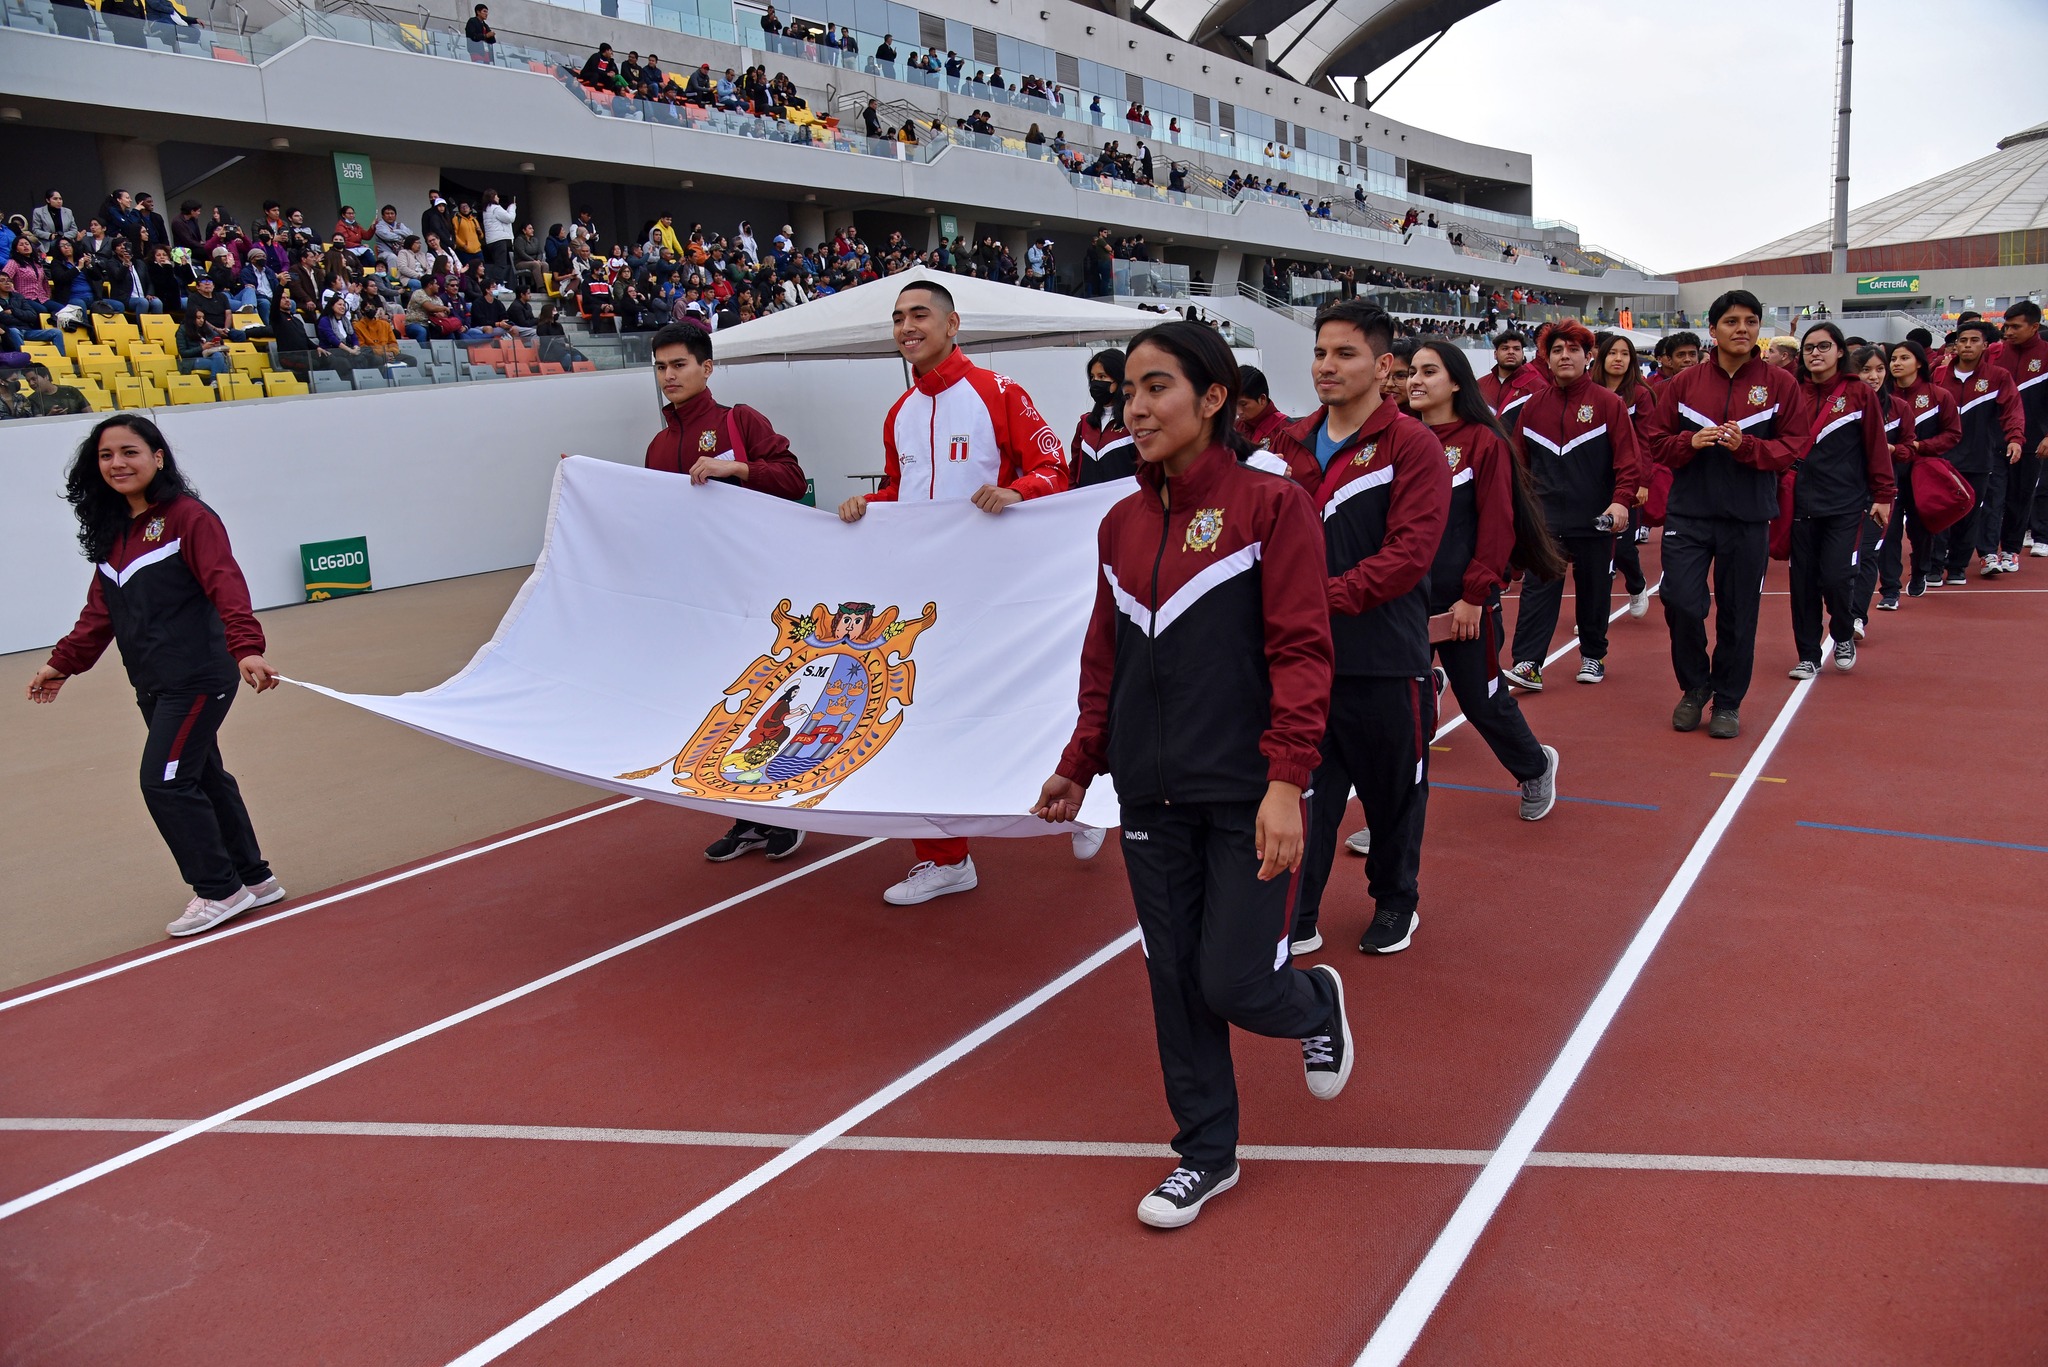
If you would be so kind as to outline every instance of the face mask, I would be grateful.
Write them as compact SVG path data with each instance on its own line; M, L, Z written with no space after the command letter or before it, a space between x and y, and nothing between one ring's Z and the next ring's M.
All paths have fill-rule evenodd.
M1110 381L1089 381L1089 394L1094 403L1100 406L1110 402L1114 393L1114 387Z

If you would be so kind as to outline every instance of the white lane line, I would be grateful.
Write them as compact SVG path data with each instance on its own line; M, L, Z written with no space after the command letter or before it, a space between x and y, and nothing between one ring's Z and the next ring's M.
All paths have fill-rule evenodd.
M216 1133L291 1136L499 1140L721 1148L789 1149L806 1140L806 1135L748 1132L458 1123L280 1120L241 1120L218 1126ZM1712 1155L1599 1153L1536 1150L1525 1166L1623 1171L1662 1171L1980 1182L2048 1186L2048 1168L1990 1165ZM835 1151L1016 1157L1172 1159L1176 1156L1168 1144L1152 1143L865 1135L843 1135L824 1146ZM1239 1155L1245 1160L1308 1163L1458 1166L1481 1167L1494 1156L1491 1150L1294 1145L1239 1145ZM69 1117L0 1117L0 1132L168 1132L191 1123L176 1119Z
M870 1096L661 1229L452 1361L449 1367L477 1367L491 1361L605 1289L727 1209L779 1177L889 1105L1017 1023L1139 942L1139 932L1135 927L966 1036Z
M1766 735L1746 764L1518 1117L1358 1357L1356 1367L1396 1367L1405 1357L1562 1104L1681 905L1691 891L1814 683L1798 682Z
M725 910L793 882L883 842L879 837L861 842L491 998L344 1059L156 1139L0 1205L0 1221L85 1184L344 1073L637 949Z
M645 799L628 798L454 854L253 920L220 930L27 993L0 1001L0 1011L12 1009L184 953L203 949L312 911L356 897L634 805Z

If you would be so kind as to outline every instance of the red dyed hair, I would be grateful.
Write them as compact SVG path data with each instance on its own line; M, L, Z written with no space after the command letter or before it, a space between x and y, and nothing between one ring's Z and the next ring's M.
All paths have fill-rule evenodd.
M1539 353L1547 358L1551 347L1560 340L1575 343L1590 356L1595 347L1595 336L1585 325L1574 320L1565 320L1546 325L1539 339Z

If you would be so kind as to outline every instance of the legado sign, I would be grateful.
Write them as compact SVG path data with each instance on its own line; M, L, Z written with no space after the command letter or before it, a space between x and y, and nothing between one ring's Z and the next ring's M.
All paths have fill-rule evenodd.
M300 546L307 602L368 592L372 587L366 537L354 538L307 544Z
M1857 295L1911 295L1920 293L1920 276L1913 274L1881 274L1857 277L1855 283Z

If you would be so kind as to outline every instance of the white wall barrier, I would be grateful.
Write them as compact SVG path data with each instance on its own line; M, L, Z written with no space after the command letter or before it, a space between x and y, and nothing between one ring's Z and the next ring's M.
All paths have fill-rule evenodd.
M375 586L387 588L530 564L538 554L555 461L564 452L638 464L656 427L659 396L650 372L639 370L160 409L152 415L203 497L223 518L259 609L304 601L299 545L365 535ZM61 495L65 469L96 416L0 422L0 653L45 648L69 630L84 599L90 571L75 547L76 522ZM788 437L827 509L873 484L849 476L884 468L880 434L886 412L904 390L904 367L895 359L733 363L716 369L712 387L721 402L756 406ZM1087 348L1059 347L972 355L1023 384L1064 444L1086 406Z

